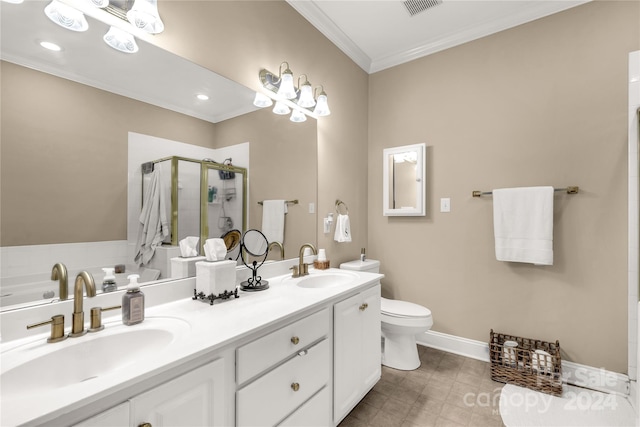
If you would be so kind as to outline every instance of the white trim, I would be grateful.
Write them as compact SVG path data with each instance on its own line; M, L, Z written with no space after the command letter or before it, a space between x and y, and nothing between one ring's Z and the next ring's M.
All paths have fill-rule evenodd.
M605 392L626 395L630 393L628 376L603 369L562 360L563 381L569 384ZM416 336L416 343L422 345L479 360L489 362L489 343L432 331L428 331Z

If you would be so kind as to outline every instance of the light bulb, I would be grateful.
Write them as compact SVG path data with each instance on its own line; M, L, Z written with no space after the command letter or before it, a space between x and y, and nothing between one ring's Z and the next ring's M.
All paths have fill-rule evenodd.
M314 114L315 113L319 116L326 116L330 115L330 111L327 100L327 96L323 91L318 97L316 106L314 110Z
M300 97L297 103L300 107L307 108L312 107L316 105L316 102L313 97L311 84L303 84L300 88Z
M157 5L157 0L135 0L133 7L127 13L127 18L131 24L138 28L142 29L147 32L153 34L161 33L164 29L164 25L159 15Z
M136 53L139 49L135 41L135 38L130 34L116 27L111 26L108 32L103 36L103 40L111 47L119 51L126 53Z
M291 121L297 123L303 122L307 120L306 116L302 111L295 109L294 109L291 115L290 120Z
M88 23L83 13L78 10L71 7L56 0L54 0L45 7L44 11L47 17L54 22L64 28L74 31L82 32L88 30Z
M272 111L276 114L281 115L286 115L290 113L291 111L289 107L287 105L280 101L276 101L275 105Z
M288 69L282 74L281 79L280 86L277 92L278 96L285 99L293 99L297 97L293 81L293 75Z
M256 95L254 100L253 105L260 108L268 107L272 105L273 105L273 100L264 94L256 91Z

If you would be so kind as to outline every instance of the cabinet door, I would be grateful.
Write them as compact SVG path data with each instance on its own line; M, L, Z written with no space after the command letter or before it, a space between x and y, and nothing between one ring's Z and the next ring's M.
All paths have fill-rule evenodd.
M149 423L154 427L179 426L226 426L230 424L226 416L226 405L234 403L226 397L225 380L225 360L221 358L214 361L131 399L131 426L138 426L144 423Z
M119 405L74 425L74 427L104 427L127 426L129 422L129 402L125 402Z
M334 420L336 424L346 416L349 412L380 379L381 369L380 284L338 303L334 307Z

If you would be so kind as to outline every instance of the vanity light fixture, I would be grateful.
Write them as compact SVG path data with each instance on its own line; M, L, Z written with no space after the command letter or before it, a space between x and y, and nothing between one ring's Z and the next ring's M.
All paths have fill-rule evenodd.
M157 34L164 31L164 25L158 13L157 0L135 0L132 8L126 14L127 18L131 24L138 28L142 29L147 32L153 34Z
M327 95L322 85L317 87L320 91L318 95L314 96L315 92L305 73L299 76L297 89L293 84L293 74L289 68L289 65L287 61L281 63L278 74L273 73L265 69L261 69L259 73L259 79L266 92L264 93L257 92L254 101L254 105L262 108L272 105L272 100L276 101L276 105L272 111L277 114L288 114L290 109L294 111L294 115L289 119L294 122L301 122L306 120L306 116L317 117L330 115L330 111L327 100Z
M111 26L108 32L103 36L103 40L111 47L121 52L126 53L136 53L139 49L134 37L129 33L116 27Z
M45 7L44 11L46 15L50 20L64 28L74 31L81 32L88 30L88 23L83 13L76 9L57 0L53 0Z

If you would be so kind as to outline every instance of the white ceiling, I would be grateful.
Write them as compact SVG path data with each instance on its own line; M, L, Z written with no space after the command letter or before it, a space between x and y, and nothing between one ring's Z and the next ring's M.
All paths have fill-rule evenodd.
M444 0L439 4L411 16L402 0L287 0L289 4L362 68L370 74L525 23L585 3L590 0ZM436 0L412 0L413 3L432 3Z

